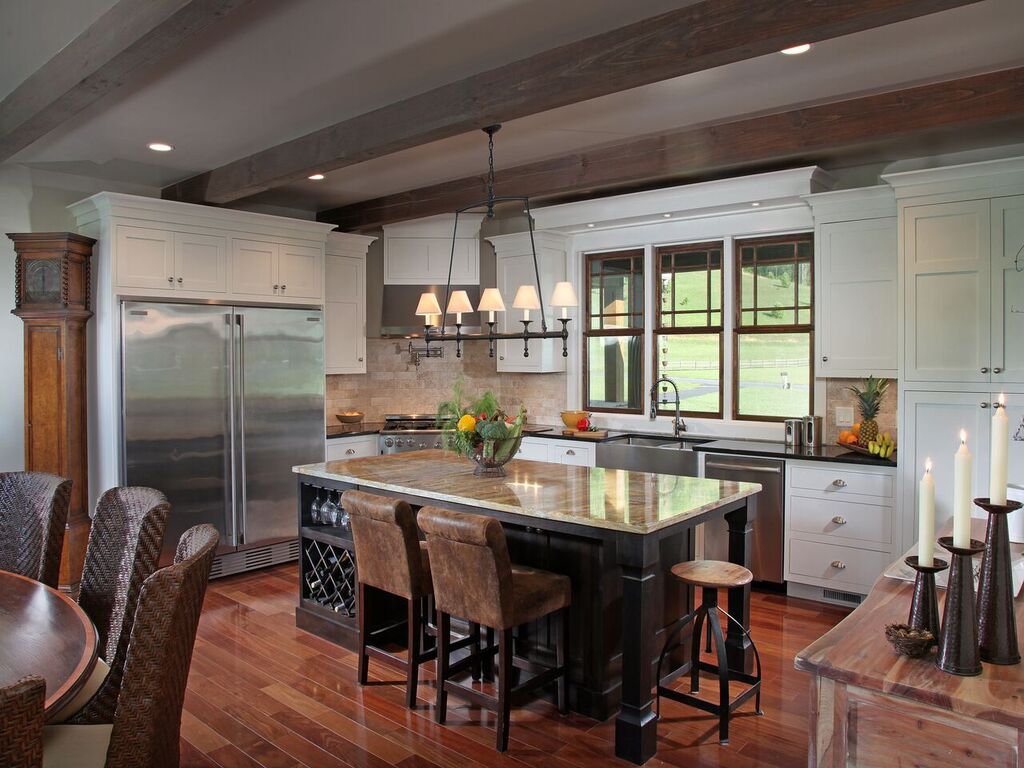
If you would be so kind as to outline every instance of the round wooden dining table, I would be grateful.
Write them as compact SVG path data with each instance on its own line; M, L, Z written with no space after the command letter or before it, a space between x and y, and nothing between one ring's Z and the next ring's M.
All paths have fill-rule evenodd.
M96 628L86 614L71 597L32 579L0 569L0 686L8 685L28 675L40 675L46 682L45 712L48 717L71 699L88 679L96 663L98 640Z

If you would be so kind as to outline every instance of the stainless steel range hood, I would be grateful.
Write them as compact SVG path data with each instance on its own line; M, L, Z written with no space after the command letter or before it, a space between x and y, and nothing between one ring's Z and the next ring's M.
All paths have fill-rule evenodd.
M439 305L443 305L445 300L445 284L437 285L384 285L381 309L381 338L417 338L423 336L423 319L414 314L421 293L432 292L437 296ZM463 314L462 333L475 333L481 330L480 314L477 312ZM479 285L452 285L450 290L466 290L473 307L479 304L480 289ZM455 316L449 313L445 318L449 324L445 330L455 334Z

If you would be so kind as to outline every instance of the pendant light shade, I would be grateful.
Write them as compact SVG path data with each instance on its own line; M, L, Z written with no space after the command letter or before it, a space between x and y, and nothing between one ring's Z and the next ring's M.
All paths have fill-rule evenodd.
M505 311L505 306L500 291L496 288L485 288L481 296L478 308L479 311L487 311L491 312L500 311Z
M433 315L441 315L441 310L435 294L427 292L421 294L415 313L418 316L422 316L427 317Z
M540 309L539 297L535 286L530 284L525 284L518 287L513 303L513 308L518 309L529 310Z
M578 299L574 289L572 283L567 281L557 282L551 300L551 305L555 307L574 307L578 306Z
M459 314L464 313L469 313L474 311L466 290L457 290L452 292L446 312Z

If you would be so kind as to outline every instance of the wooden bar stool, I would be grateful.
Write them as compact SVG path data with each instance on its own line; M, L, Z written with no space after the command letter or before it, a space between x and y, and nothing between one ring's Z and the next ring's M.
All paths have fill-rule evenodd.
M527 692L557 680L557 705L562 714L567 711L566 678L571 586L568 576L511 565L504 531L499 521L491 517L453 512L425 506L419 513L418 522L426 537L432 565L438 621L437 694L436 717L438 723L445 722L448 692L452 692L497 714L496 749L501 752L507 750L511 702ZM450 622L452 616L464 619L498 632L498 694L497 699L455 682L452 677L481 662L472 655L454 664L450 664ZM557 624L556 667L547 667L514 657L512 631L516 627L556 612L561 614ZM511 683L513 666L534 676L514 688ZM494 648L489 644L482 652L489 661L493 656Z
M427 632L426 619L429 615L427 603L433 591L428 553L418 536L415 514L409 504L403 501L349 489L342 496L341 503L350 516L353 541L355 548L358 590L357 607L359 633L358 684L366 685L370 655L406 671L407 680L406 703L409 708L415 707L419 665L436 657L436 649L425 649ZM407 601L407 660L395 655L374 644L374 633L369 618L372 600L367 599L368 587L403 598Z
M704 560L679 563L671 568L672 575L688 586L702 588L702 603L696 610L677 621L668 634L657 666L657 712L660 719L660 698L664 697L696 707L719 716L719 741L723 746L729 743L728 727L731 713L750 698L755 697L755 714L762 715L760 704L761 664L757 649L751 640L756 669L753 675L728 668L725 643L719 612L740 627L746 637L750 635L739 622L718 605L718 590L744 586L752 581L752 574L747 568L728 562ZM682 693L667 686L678 674L662 678L662 665L670 652L681 645L678 638L683 629L692 622L690 671L691 693ZM719 677L719 703L715 704L694 695L699 691L700 671L712 672ZM713 637L718 664L700 661L700 641L705 619L709 626L709 644ZM746 688L734 698L730 699L730 683L733 679L748 684Z

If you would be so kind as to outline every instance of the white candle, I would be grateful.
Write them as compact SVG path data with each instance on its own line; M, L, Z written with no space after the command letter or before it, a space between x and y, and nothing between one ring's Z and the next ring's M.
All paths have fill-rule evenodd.
M488 319L491 323L495 322L495 311L493 310L489 310L488 315Z
M563 306L561 309L561 316L563 319L567 319L568 317L567 307Z
M970 544L972 489L972 456L966 445L967 434L965 430L961 430L960 434L961 444L955 455L954 474L953 538L953 546L960 548L967 548Z
M925 471L920 481L919 488L919 528L918 561L921 566L933 566L933 561L935 538L935 489L934 480L931 474L932 463L929 457L925 464Z
M1009 421L1005 407L1005 394L1001 394L992 417L991 432L991 441L990 482L989 493L990 503L1004 505L1007 499L1008 448L1009 442Z
M461 326L462 322L462 312L457 312L456 315L456 324Z
M523 312L523 320L527 322L530 318L530 310L528 309L524 309Z

